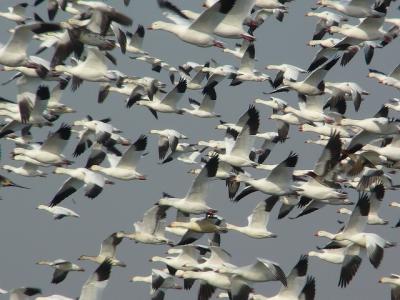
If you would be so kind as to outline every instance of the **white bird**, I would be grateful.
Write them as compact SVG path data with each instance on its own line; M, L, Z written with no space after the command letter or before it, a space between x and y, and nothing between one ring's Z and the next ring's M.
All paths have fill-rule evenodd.
M222 42L215 40L212 35L215 29L222 21L234 6L236 1L221 0L212 5L211 7L206 10L195 20L192 23L189 18L182 13L178 8L169 2L164 0L159 0L158 3L161 8L167 10L167 17L173 20L175 24L158 21L151 24L147 29L154 30L164 30L173 33L182 40L188 43L203 47L209 47L214 46L222 48L224 47Z
M179 132L173 129L165 129L159 130L153 129L149 131L151 134L155 134L159 135L158 146L159 160L164 159L169 149L173 154L175 152L179 143L179 139L188 139L187 136L186 136Z
M120 232L115 232L106 238L101 244L99 255L95 256L81 255L77 260L88 260L96 263L101 265L105 263L110 264L114 266L126 267L126 264L122 262L116 258L116 247L121 243L123 239L120 235Z
M214 112L214 108L216 103L217 97L216 93L214 88L217 82L212 82L214 83L209 84L205 87L202 92L204 96L201 103L189 97L189 102L193 109L189 109L185 108L182 109L185 113L202 118L212 118L221 117L221 115Z
M297 81L300 74L302 74L308 72L304 70L296 66L295 66L288 64L282 64L280 65L267 65L266 68L268 70L274 70L278 71L278 72L273 82L272 81L272 86L275 88L282 84L284 78L285 79L291 81Z
M194 180L190 189L184 198L174 198L170 196L161 198L158 202L159 205L161 205L173 207L183 212L195 214L209 213L213 214L217 211L208 206L205 200L208 190L208 186L211 178L215 176L218 168L219 159L217 155L210 158L201 171Z
M47 205L39 204L41 205L38 205L37 209L41 210L46 211L53 215L53 218L56 220L60 220L66 217L73 217L78 218L80 217L79 214L78 214L72 210L64 207L58 206L59 205L51 207Z
M57 165L70 164L71 162L64 157L61 153L64 149L71 135L71 127L68 125L62 124L60 128L55 132L50 134L42 145L38 146L35 146L30 149L20 148L15 148L12 152L13 156L20 154L31 158L41 163L48 164Z
M28 45L32 38L34 33L38 34L51 31L56 31L61 29L59 25L56 24L44 23L39 22L26 25L20 25L14 28L13 32L10 38L6 44L0 47L0 64L7 66L14 67L29 64L27 53Z
M166 257L154 256L149 260L152 262L161 262L166 264L170 274L174 276L177 270L191 270L197 267L198 263L197 256L197 251L194 246L190 245L180 246L180 251L178 255L173 257Z
M226 274L238 275L244 279L249 281L256 282L276 281L280 281L284 286L287 286L287 280L285 275L283 271L277 263L267 260L263 258L257 258L255 263L253 264L240 267L226 267L218 271Z
M336 57L324 65L316 69L309 73L307 77L302 81L294 81L283 79L283 86L282 86L271 93L292 90L297 91L298 93L311 96L314 95L320 95L324 93L325 86L324 83L324 78L327 74L330 69L334 66L339 59L339 57Z
M145 30L143 26L139 24L137 28L135 33L133 35L130 31L126 33L127 38L126 51L135 54L142 54L147 55L148 53L142 49L143 41L145 34ZM117 46L119 45L118 43Z
M85 270L79 266L63 259L57 259L53 261L41 260L39 261L35 264L42 265L47 265L55 269L52 279L51 283L56 284L57 284L63 281L67 276L69 272L74 271L84 272Z
M86 168L66 168L58 167L52 172L55 174L64 174L70 176L63 184L59 189L56 194L50 202L49 206L56 206L79 189L82 187L85 187L85 196L91 199L95 198L101 193L103 189L105 184L113 184L113 183L100 174L98 174Z
M219 24L215 27L214 34L226 38L231 38L235 39L242 38L248 41L253 41L255 38L250 34L243 29L243 24L245 20L250 14L251 10L252 10L256 0L236 0L236 1L233 7L227 14ZM182 10L182 13L188 17L189 19L194 20L198 18L200 14L187 10Z
M259 239L262 238L274 238L278 236L267 229L269 217L271 211L275 204L278 200L278 196L271 196L265 200L258 203L254 209L251 215L248 216L248 226L238 226L227 223L226 226L227 229L239 232L244 234L250 237Z
M120 158L116 156L108 153L107 157L110 163L110 167L104 167L97 165L93 165L89 168L93 171L102 173L108 176L122 180L146 180L146 176L139 173L136 169L142 155L146 148L147 144L147 138L145 135L141 135L124 153Z
M137 243L152 244L172 244L165 236L165 222L161 220L166 218L165 209L160 206L156 205L149 209L145 212L142 220L134 223L135 232L131 233L119 232L117 237L129 238L127 239L133 240Z
M221 124L225 127L228 127L225 137L225 154L220 154L219 156L221 161L223 161L235 167L240 167L255 166L258 164L249 158L250 151L254 144L255 140L255 135L258 131L259 125L259 113L254 106L250 106L246 113L240 118L243 120L239 120L238 124L243 123L240 121L244 121L240 133L225 124Z
M182 110L177 108L177 105L180 99L181 99L187 88L187 83L185 79L181 79L177 85L166 95L161 99L159 98L161 94L157 93L155 94L153 100L139 100L138 97L130 97L127 103L127 107L130 107L135 104L141 106L147 107L157 120L158 119L157 112L168 113L173 113L182 114L183 112Z
M350 38L356 39L360 41L368 41L383 40L386 42L390 42L392 39L388 32L383 29L384 22L385 18L384 16L378 17L374 16L370 16L362 20L358 25L354 26L349 25L340 27L336 26L332 26L328 29L330 33L338 33ZM385 15L386 9L384 6L383 12ZM381 2L383 6L385 2Z
M233 79L230 85L234 86L238 85L243 81L249 81L262 82L271 79L268 75L262 73L254 69L255 55L255 47L253 43L251 43L246 50L242 56L240 66L238 70L232 75Z
M237 181L246 183L247 187L242 190L242 192L233 200L236 202L240 200L246 196L254 192L259 191L265 194L280 196L291 194L295 191L291 189L293 172L298 160L298 155L291 152L288 157L272 169L268 177L259 179L254 179L245 174L239 174L233 179Z
M325 0L318 0L317 5L324 7L328 7L348 16L357 18L376 17L381 17L385 16L385 12L378 11L375 9L379 8L375 6L375 0L365 0L367 1L352 0L344 2L339 1Z
M334 26L339 26L342 22L346 22L348 19L345 17L341 15L328 11L323 11L319 12L308 12L305 16L318 18L319 20L316 26L313 36L312 40L321 40L324 36L329 28L329 27Z
M83 61L79 61L76 66L56 65L55 67L55 71L63 73L67 75L72 76L72 82L71 89L74 91L79 87L84 80L88 81L97 82L108 82L117 79L113 71L109 71L107 67L104 54L98 49L94 47L87 47L87 58Z
M11 7L8 7L8 12L0 12L0 17L2 17L15 22L18 24L23 24L26 20L31 19L25 16L26 8L29 4L24 2L15 5Z

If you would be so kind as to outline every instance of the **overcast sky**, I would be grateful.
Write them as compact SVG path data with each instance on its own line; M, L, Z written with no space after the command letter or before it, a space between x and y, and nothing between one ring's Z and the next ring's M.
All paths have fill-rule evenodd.
M48 214L34 209L39 203L49 203L67 176L53 174L46 178L25 178L14 175L7 175L19 184L29 186L29 190L9 188L1 190L0 213L0 287L6 289L22 286L34 286L42 288L45 295L60 294L70 297L78 297L82 285L97 265L90 262L79 262L88 272L71 274L59 285L50 285L52 269L34 264L36 260L61 258L74 261L82 254L97 255L102 240L117 230L133 231L132 224L166 192L179 197L185 195L193 178L187 174L189 166L177 161L161 166L157 164L157 137L151 135L148 145L149 154L141 161L138 169L149 177L147 181L118 182L106 188L100 196L90 201L79 191L61 204L78 212L82 218L54 221ZM74 94L68 89L63 96L62 101L77 110L76 114L62 116L51 130L56 130L61 123L80 119L89 114L96 118L111 117L114 126L123 130L123 135L134 140L141 134L147 134L150 129L173 128L188 136L190 142L207 139L221 139L225 133L214 129L219 119L198 119L188 116L161 114L156 121L147 110L140 107L124 108L124 96L113 94L102 104L97 104L98 83L85 82ZM232 264L243 265L253 263L258 256L278 262L287 274L301 255L328 241L314 237L314 232L321 229L333 232L339 229L337 207L326 207L317 212L296 220L276 220L277 210L273 209L269 229L278 235L277 239L254 240L232 231L222 236L222 246L232 254ZM282 23L272 18L266 21L256 32L256 67L261 70L268 64L288 63L307 68L317 50L305 45L312 36L316 19L303 17L315 2L298 0L289 5L289 12ZM340 267L310 257L309 274L316 276L317 300L390 299L389 286L378 284L379 277L400 271L399 249L386 249L380 269L375 270L365 258L358 273L346 289L337 288ZM163 264L152 264L147 261L153 255L163 255L168 247L137 244L126 239L118 248L117 257L128 264L127 268L114 268L103 299L147 299L150 286L138 283L127 282L132 275L149 275L152 268L163 268ZM184 43L170 33L160 31L146 32L144 48L152 54L176 66L187 61L202 63L211 58L222 64L238 65L238 60L216 48L200 48ZM346 68L335 66L325 80L334 82L355 81L370 92L358 113L349 105L349 117L360 118L373 115L386 100L399 95L395 89L383 87L367 77L368 67L359 53ZM236 87L230 87L227 80L218 85L216 111L222 114L222 119L234 122L256 98L266 97L261 92L271 90L270 84L246 82ZM267 197L260 193L255 193L236 204L229 202L223 181L211 184L208 201L229 223L245 225L247 216L258 202ZM318 138L316 134L299 133L296 127L292 127L287 142L276 147L266 163L279 163L291 150L299 154L298 168L311 169L322 150L320 146L304 144L305 139ZM165 20L155 1L133 1L129 7L124 7L122 0L107 2L132 17L135 24L129 30L133 32L138 24L148 25L155 20ZM382 206L381 215L390 221L390 226L368 226L367 231L381 234L385 239L398 241L399 232L391 227L398 219L400 210L388 209L388 203L399 198L398 192L387 192ZM133 61L116 50L112 51L118 61L118 69L128 75L153 76L167 83L169 74L152 72L148 64ZM399 62L399 40L377 51L370 67L389 73ZM198 287L197 283L190 291L168 291L166 299L196 299ZM261 131L275 131L275 124L266 118L272 113L267 107L260 106ZM258 283L254 285L256 292L270 296L274 295L280 288L279 283ZM201 1L175 1L179 8L201 12ZM1 140L2 164L10 164L9 154L13 146L9 141ZM17 91L14 83L0 87L1 96L14 100ZM0 42L6 42L9 36L8 29L14 26L12 22L1 19ZM179 106L188 107L188 96L201 100L200 92L187 91ZM36 140L43 140L50 128L32 129ZM74 135L64 153L70 159L77 141ZM278 95L294 106L297 101L297 96L292 93ZM87 160L87 152L72 165L79 168ZM45 3L35 9L42 17L46 17ZM0 6L2 11L16 1L1 1ZM1 83L10 77L12 73L0 73ZM264 172L249 171L256 177L266 176ZM389 16L398 16L398 10L393 6ZM235 40L225 40L227 46L233 47ZM350 200L357 201L357 195L351 191ZM32 43L29 51L33 54L37 44ZM59 14L55 20L62 20L67 15ZM42 56L47 58L53 53L51 49ZM394 183L399 183L398 175L393 175ZM171 209L170 217L176 213Z

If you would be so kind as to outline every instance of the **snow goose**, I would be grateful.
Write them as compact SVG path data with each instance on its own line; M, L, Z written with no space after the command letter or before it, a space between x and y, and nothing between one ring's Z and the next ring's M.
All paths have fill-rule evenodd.
M383 40L387 42L391 41L392 37L383 28L385 17L383 16L378 17L374 16L364 18L358 25L354 26L349 25L340 27L336 26L332 26L328 29L330 33L339 33L347 37L353 38L362 41L366 41ZM386 15L386 11L385 2L388 1L383 1L380 7L380 12Z
M20 154L31 158L41 163L48 164L59 165L70 164L71 162L64 157L61 153L64 149L71 135L71 127L68 125L62 124L60 128L55 132L50 134L45 141L40 147L34 147L31 149L19 148L15 148L12 152L13 156Z
M196 116L202 118L212 118L221 117L221 115L214 112L215 103L217 99L215 90L214 88L217 83L218 82L214 82L208 85L204 88L202 92L204 96L201 103L189 97L189 102L193 109L189 109L183 108L182 110L191 115Z
M38 127L46 126L50 126L53 124L47 120L43 115L45 109L46 109L50 94L49 90L47 86L39 86L36 93L33 105L28 95L22 95L18 100L18 112L7 115L12 118L12 119L1 128L0 133L0 137L4 137L4 136L17 131L21 130L25 127L30 125Z
M369 92L365 91L361 86L354 82L345 82L337 83L325 82L325 91L331 94L331 98L329 101L333 101L333 105L337 101L343 100L353 101L355 110L358 111L363 100L364 102L363 96L369 95Z
M342 126L353 126L358 127L368 132L381 135L399 134L399 125L397 120L393 119L389 119L387 116L388 109L386 106L382 106L381 110L372 118L366 118L359 120L347 118L342 119L338 122Z
M162 0L157 0L160 8L167 10L167 16L173 20L176 24L169 23L158 21L151 24L147 29L154 30L163 30L171 32L184 41L201 47L209 47L214 46L222 48L224 47L222 42L215 40L212 35L215 29L222 21L234 6L236 1L221 0L212 5L211 7L204 11L197 19L192 22L175 6L168 1Z
M178 143L175 152L171 152L162 162L161 164L164 164L176 159L185 163L190 164L196 164L200 163L200 159L199 159L201 155L208 147L203 147L205 148L199 150L196 146L198 146L194 144L184 143Z
M77 260L87 260L95 262L101 265L105 263L110 264L114 266L126 267L126 264L120 261L116 257L116 247L122 242L123 238L119 236L121 232L115 232L109 236L102 242L99 254L96 256L81 255Z
M54 68L56 72L60 72L72 76L72 82L71 89L74 91L79 87L83 80L95 82L108 82L117 79L113 72L108 70L105 60L104 54L98 49L94 47L86 47L87 51L87 58L83 61L79 61L77 65L75 66L56 65Z
M182 114L183 112L182 110L177 108L177 104L181 99L187 88L187 83L185 79L181 79L177 85L167 94L161 99L158 97L162 96L158 93L155 94L153 100L140 100L136 97L130 97L127 103L127 107L130 107L135 104L141 106L147 107L157 120L158 119L157 112L170 113L175 113Z
M180 247L180 251L178 255L173 257L166 257L154 256L149 260L152 262L161 262L167 265L168 270L171 275L175 275L178 270L191 270L197 267L198 263L197 256L197 251L195 247L191 245L185 245Z
M306 275L308 266L308 255L302 255L297 264L293 268L287 277L287 286L281 287L280 291L275 296L271 297L265 297L261 295L255 294L250 296L249 300L297 300L302 299L313 300L315 297L315 278L311 276L308 276L305 283L303 287L301 287L301 283Z
M142 220L134 223L135 232L131 233L119 232L117 237L129 238L127 239L133 240L137 243L152 244L172 244L164 235L165 231L165 221L160 221L166 217L165 208L155 205L149 209L145 212Z
M15 22L18 24L23 24L26 20L30 19L25 16L26 8L28 5L28 3L20 3L8 8L8 12L0 12L0 17L2 17Z
M218 246L209 246L210 254L209 258L208 258L202 263L198 265L198 269L203 271L212 270L216 271L220 267L229 263L231 256L227 251Z
M388 224L388 220L383 220L378 214L380 206L384 196L385 190L383 184L379 184L377 185L371 189L370 202L370 210L368 216L367 224L370 225L384 225ZM340 208L337 212L351 215L352 211L345 208Z
M378 268L383 257L384 252L384 248L393 247L395 243L387 241L376 234L362 232L367 222L370 206L370 201L367 194L362 194L347 223L343 230L336 234L332 234L327 232L322 232L323 235L335 241L347 241L351 243L353 248L352 253L346 252L346 256L343 262L340 280L339 281L339 286L344 287L348 284L355 274L353 271L353 265L360 265L361 259L358 253L359 253L362 249L366 249L367 254L372 265L376 268ZM355 261L354 257L358 257ZM355 255L354 252L358 254Z
M255 51L255 47L252 42L245 51L241 60L240 66L236 73L232 75L233 79L230 85L234 86L238 85L243 81L251 81L262 82L271 79L268 75L262 73L254 69Z
M259 179L254 179L244 174L239 174L233 179L237 181L246 183L247 187L242 190L242 192L234 199L235 203L251 193L259 191L265 194L280 196L291 194L294 192L291 187L294 167L296 166L298 159L298 155L291 152L286 159L273 168L268 177Z
M223 161L235 167L246 167L255 166L258 164L250 159L249 156L250 151L253 146L255 139L254 135L257 133L259 126L259 112L254 106L250 106L243 118L245 121L243 128L239 134L236 130L229 128L227 129L225 138L226 152L225 154L220 154L219 156L221 161Z
M283 7L279 7L281 8L265 8L257 10L256 10L255 14L252 19L251 17L246 18L244 24L248 26L249 26L249 32L253 32L267 20L270 16L274 16L279 22L283 21L284 17L288 12L287 8Z
M324 7L328 7L348 16L357 18L376 17L374 18L380 17L384 17L386 14L386 12L382 12L377 10L377 8L375 4L376 0L369 0L365 1L353 0L345 2L328 0L318 0L317 5ZM386 0L382 2L387 2Z
M272 81L272 86L275 88L282 84L284 78L285 79L291 81L297 81L300 74L301 73L306 73L308 72L298 67L288 64L282 64L280 65L267 65L266 68L268 70L274 70L278 71L278 72L273 82Z
M253 264L240 267L219 269L219 273L238 275L242 277L243 279L254 282L279 281L285 286L287 286L287 280L285 275L283 271L277 263L267 260L263 258L257 258L257 262Z
M192 218L185 222L179 221L175 221L168 225L172 228L184 228L188 230L184 234L181 239L176 245L185 245L190 244L196 241L202 237L206 233L212 233L217 234L222 233L226 233L227 229L223 218L219 216L208 214L207 213L205 218Z
M220 120L220 124L216 126L216 129L226 130L229 128L233 129L238 132L238 133L242 131L242 129L248 121L250 117L250 115L253 115L254 114L256 110L254 106L250 105L248 109L241 115L236 123L231 123ZM213 147L211 146L210 146L211 148Z
M160 160L164 159L169 149L170 149L172 154L176 151L179 141L179 139L188 139L186 136L179 132L173 129L167 129L159 130L153 129L149 131L150 134L154 134L159 135L158 148L159 158Z
M332 117L324 113L323 108L323 96L319 95L310 95L298 94L298 101L299 109L293 108L295 107L289 106L285 107L283 111L285 113L291 113L302 119L306 120L308 122L324 122L330 124L334 123L335 119Z
M7 164L2 166L2 170L3 169L9 172L12 172L19 175L29 177L46 177L48 173L42 172L44 171L39 170L37 165L27 162L25 162L22 166L18 167L15 167ZM16 159L16 156L13 158Z
M244 30L243 27L244 20L249 16L252 9L255 3L255 0L246 1L242 0L236 0L236 1L233 7L226 15L220 23L215 27L214 34L226 38L231 38L235 39L242 38L249 41L253 41L255 38ZM198 18L200 14L195 13L187 10L182 10L182 13L192 20L194 20Z
M79 189L84 186L85 188L85 196L91 199L93 199L99 195L103 190L105 184L114 184L103 176L85 168L64 168L58 167L52 172L55 174L64 174L70 176L63 184L59 189L56 194L50 202L49 206L56 206Z
M9 295L11 300L26 300L33 296L43 293L41 292L43 291L39 288L33 287L19 287L21 288L16 288L9 291L8 292Z
M174 207L183 212L195 214L200 214L209 212L214 213L217 211L207 206L205 199L207 195L208 190L208 186L211 178L215 176L218 168L219 159L217 155L210 158L201 171L197 176L193 182L191 187L187 194L184 198L180 198L164 197L159 200L157 204L161 205Z
M163 300L165 296L165 290L170 289L177 289L179 290L183 288L175 282L175 278L169 274L163 271L155 269L152 269L152 274L148 276L133 276L130 281L135 282L143 282L151 284L151 289L150 294L153 300Z
M74 157L80 156L85 150L93 145L92 138L95 138L96 141L104 146L106 146L109 151L113 152L120 154L119 152L115 151L114 152L109 149L116 143L121 144L127 146L132 142L116 133L121 131L110 124L111 119L107 118L99 120L94 120L89 114L86 119L78 120L74 121L72 125L74 130L78 132L79 141L73 153Z
M304 16L311 17L315 17L319 19L318 24L317 22L316 28L313 35L313 40L321 40L324 36L326 33L328 28L332 26L340 26L338 25L342 22L349 20L341 15L328 11L322 11L320 12L309 12Z
M316 69L309 73L307 77L302 81L297 82L285 79L283 79L283 86L282 86L271 93L292 90L297 91L298 93L306 95L320 95L324 93L325 86L324 85L324 78L328 72L336 63L339 59L339 57L336 57L324 65Z
M57 284L63 281L67 276L69 272L73 271L77 271L84 272L85 270L79 266L63 259L57 259L53 261L41 260L35 263L41 265L46 265L51 267L55 269L52 279L51 283L56 284Z
M72 113L76 112L75 110L60 102L62 94L66 87L69 81L65 80L60 80L58 84L54 87L50 93L50 97L47 104L47 109L53 114L60 115L66 113Z
M109 176L122 180L146 180L146 177L138 172L136 169L140 159L147 145L147 138L145 135L141 135L124 153L121 157L116 157L115 155L109 154L107 156L110 162L111 167L103 167L98 165L94 165L90 167L91 170L102 173Z
M110 259L106 258L84 284L81 290L80 294L79 299L84 300L101 300L103 295L104 290L108 284L108 282L113 264Z
M232 181L233 176L238 173L243 171L239 168L232 167L231 165L225 162L221 161L220 161L218 165L217 174L216 172L215 178L217 179L224 180L228 188L228 193L230 198L234 196L239 188L240 187L240 183L233 180ZM192 169L188 171L188 173L193 174L199 174L201 171L201 169Z
M57 205L57 206L50 207L50 206L42 204L38 205L37 209L41 210L46 211L51 214L52 214L54 219L56 220L60 220L66 217L73 217L77 218L81 217L77 213L70 209L63 207Z
M227 223L226 226L227 229L239 232L244 234L250 237L259 239L262 238L273 238L278 236L267 229L269 217L269 215L276 202L278 201L278 196L271 196L265 200L258 203L254 209L252 213L248 218L248 225L242 227L234 225Z
M384 73L377 70L370 69L368 75L369 78L373 78L377 80L380 83L385 85L394 87L398 89L400 88L400 64L396 66L396 67L391 73L387 75Z
M34 33L38 34L51 31L56 31L61 29L59 25L55 24L47 23L39 23L35 23L27 25L20 25L14 28L12 35L8 41L4 46L0 47L0 64L7 66L14 67L22 65L28 62L28 57L26 52L30 41L32 38Z
M396 274L392 274L388 277L382 277L379 279L379 283L385 284L389 284L391 287L391 299L394 300L398 300L400 297L400 276Z
M126 32L127 39L126 50L128 52L135 54L141 54L148 55L148 53L142 49L143 41L145 34L145 30L143 26L139 24L134 34L130 32ZM117 46L121 46L118 43Z

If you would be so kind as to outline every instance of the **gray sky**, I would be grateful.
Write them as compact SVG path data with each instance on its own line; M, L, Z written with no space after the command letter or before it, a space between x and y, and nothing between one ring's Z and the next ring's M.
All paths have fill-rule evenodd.
M99 197L90 201L79 191L61 204L78 212L82 218L54 221L45 213L34 209L39 203L48 203L67 176L53 175L46 178L27 178L9 175L15 182L32 188L28 190L10 188L1 190L0 215L0 287L6 289L22 286L41 286L45 295L60 294L70 297L77 297L84 282L97 266L90 262L79 262L88 272L71 274L59 285L50 285L52 269L35 265L36 260L62 258L74 261L82 254L97 255L101 241L111 233L119 230L132 231L133 222L141 219L143 213L160 198L162 191L180 197L186 193L193 178L185 172L191 167L177 161L161 166L157 164L157 138L151 135L148 146L149 155L140 162L139 170L148 176L149 180L122 182L107 187ZM63 96L63 102L79 111L75 114L61 117L51 130L56 130L61 122L70 122L90 114L95 118L111 117L113 125L123 130L123 135L133 140L152 129L173 128L190 137L190 143L201 139L222 138L224 133L213 129L219 120L196 119L192 117L163 114L156 121L146 109L139 107L125 109L122 95L111 94L104 104L96 104L99 84L85 82L74 94L68 89ZM299 256L327 241L313 236L314 232L320 229L334 231L338 229L336 207L327 207L308 216L295 220L276 220L277 212L274 208L270 221L270 230L278 235L277 239L254 240L234 232L223 235L222 246L232 254L232 262L241 265L252 263L256 257L262 257L278 262L287 273L297 261ZM315 2L297 0L289 5L289 12L282 23L270 18L256 32L256 66L261 70L268 64L288 63L307 68L317 50L305 45L312 36L316 19L303 17ZM365 257L356 276L346 289L337 288L340 267L311 257L308 273L316 277L317 299L333 300L342 299L390 299L389 287L377 283L382 275L399 272L400 266L398 248L387 250L379 270L375 270ZM127 263L128 268L114 268L103 299L147 299L150 286L128 283L132 275L150 274L152 267L163 268L161 264L152 264L147 261L152 255L163 255L168 247L136 244L126 239L118 248L118 258ZM222 64L238 64L237 60L215 48L200 48L184 43L170 33L160 31L146 32L144 46L151 54L175 65L190 61L203 63L212 57ZM347 114L355 119L373 115L386 100L399 94L393 88L384 88L367 77L368 69L360 53L345 69L337 65L328 75L326 81L355 81L371 93L356 114L350 104ZM221 113L224 120L235 121L255 98L264 98L262 92L271 90L269 83L247 83L231 88L227 80L218 85L216 111ZM233 205L228 199L223 181L212 183L208 199L210 206L217 208L227 221L236 224L245 224L247 216L258 202L267 197L258 192ZM265 163L278 163L292 150L299 154L298 168L311 168L323 149L318 146L304 144L304 139L317 138L315 134L298 134L297 128L292 127L287 142L276 147ZM164 19L155 1L134 1L125 9L122 0L107 1L133 18L135 31L137 24L149 25L153 21ZM388 202L398 200L398 193L387 191L380 215L391 221L389 226L368 226L367 231L378 233L388 240L398 241L398 231L389 227L397 222L400 210L388 209ZM150 75L169 83L166 72L153 73L148 64L133 62L116 49L113 53L118 61L118 69L129 75ZM370 67L387 72L391 71L399 62L398 58L399 40L377 51ZM197 283L190 291L168 291L166 299L196 299L198 287ZM271 297L281 286L277 283L259 283L254 286L257 292ZM262 131L275 131L275 124L267 119L272 111L262 106L260 110ZM201 1L175 1L179 8L201 11ZM2 164L10 163L9 153L14 145L2 139ZM16 93L15 83L0 88L1 96L14 100ZM15 25L11 22L1 19L0 42L6 42L9 35L6 30ZM188 91L179 105L188 107L188 96L201 100L200 92ZM41 140L47 135L49 128L32 129L36 139ZM294 105L298 99L294 92L277 96ZM64 153L70 158L77 141L74 136ZM47 20L46 3L35 9ZM87 159L87 152L73 164L78 168ZM0 8L4 10L16 1L1 1ZM2 73L0 77L1 83L10 77L11 73ZM389 16L398 16L398 11L393 4ZM258 179L266 173L250 170ZM356 193L350 192L350 200L357 201ZM225 40L227 45L233 46L236 40ZM37 44L32 43L30 50L32 55ZM394 182L399 183L398 175L393 175ZM61 20L65 15L59 14L56 20ZM171 210L169 215L174 216L175 212ZM53 54L51 49L45 55Z

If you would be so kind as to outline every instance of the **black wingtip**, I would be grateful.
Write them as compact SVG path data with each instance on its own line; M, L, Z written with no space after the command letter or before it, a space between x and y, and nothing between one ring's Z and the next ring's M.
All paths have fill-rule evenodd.
M185 79L181 78L179 81L179 82L176 87L177 88L177 92L180 93L184 93L186 91L187 87L187 81Z
M43 293L41 292L43 291L39 288L30 287L26 287L24 291L24 294L27 296L33 296L39 294Z
M141 135L135 142L134 144L136 151L144 151L146 149L147 143L147 136L145 135Z
M361 216L368 216L370 208L370 203L368 195L365 193L363 193L361 194L356 206L359 209Z
M288 167L295 167L298 161L298 155L296 153L292 152L291 151L289 155L285 160L285 165Z
M48 100L50 97L50 92L48 87L42 85L38 87L36 94L37 98L41 100Z
M378 200L382 200L384 197L385 193L385 189L383 184L381 183L377 185L370 191L375 194L375 195Z
M63 123L57 131L57 133L61 139L65 140L69 140L69 139L71 135L72 129L70 125L66 124Z
M211 157L206 164L205 167L207 170L207 176L209 177L213 177L216 175L218 168L219 159L218 155L215 155Z
M229 13L231 9L232 9L235 4L236 0L221 0L219 1L220 7L219 12L223 14L225 14Z
M305 276L307 272L308 266L308 255L301 255L299 260L295 266L294 269L298 270L297 271L297 276L300 277Z
M139 24L137 28L136 32L140 38L143 38L145 35L145 30L143 25Z

